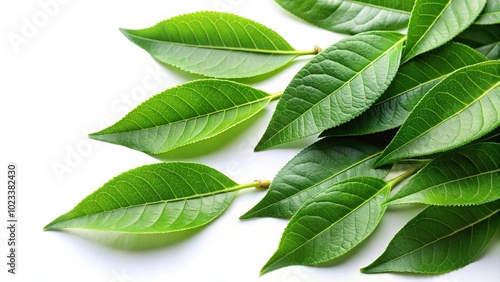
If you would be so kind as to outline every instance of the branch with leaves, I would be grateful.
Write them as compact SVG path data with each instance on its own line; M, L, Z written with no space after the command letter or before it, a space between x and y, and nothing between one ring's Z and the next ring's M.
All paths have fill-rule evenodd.
M142 166L115 177L68 212L46 226L46 231L70 228L141 234L166 233L194 228L207 224L222 214L239 190L253 187L269 189L264 198L240 218L278 217L290 219L277 250L263 268L262 273L292 265L314 265L346 254L362 242L377 228L387 209L394 205L424 204L429 206L399 231L381 256L361 271L365 273L395 272L440 273L455 270L477 260L497 232L500 222L500 6L499 0L373 1L301 1L275 0L284 8L300 18L319 27L352 35L322 50L297 51L273 30L251 20L227 13L199 12L178 16L141 30L121 29L124 35L160 62L206 77L169 89L150 98L110 127L90 135L94 139L121 145L150 154L159 154L218 135L252 117L274 100L278 101L273 117L255 150L261 151L313 135L323 138L304 149L284 166L271 181L257 181L247 184L238 184L214 169L195 163L171 162ZM280 93L270 94L231 79L259 76L284 67L300 55L312 57ZM384 181L394 164L411 163L412 168L393 179ZM407 27L407 35L394 31Z

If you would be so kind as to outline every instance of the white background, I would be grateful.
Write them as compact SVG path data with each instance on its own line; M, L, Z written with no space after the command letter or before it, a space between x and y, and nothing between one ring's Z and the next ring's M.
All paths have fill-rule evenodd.
M392 274L366 275L359 273L360 268L367 265L381 254L394 235L420 208L390 208L376 232L349 255L318 267L287 267L259 277L260 269L275 251L287 221L276 219L262 219L241 221L237 218L258 202L265 193L254 191L242 191L228 210L212 224L184 238L167 238L167 243L148 251L130 251L104 245L114 238L89 237L61 232L42 232L43 226L69 210L83 198L114 176L138 166L166 160L185 160L203 163L222 171L237 182L246 183L258 178L272 178L283 165L304 147L316 139L311 138L269 151L254 153L253 148L263 132L272 114L276 101L263 112L241 126L210 140L155 158L124 147L89 140L86 135L120 119L124 114L149 97L166 89L199 77L159 65L145 52L130 42L118 31L119 27L137 29L147 27L173 16L198 10L213 10L233 12L264 24L278 32L297 49L311 49L316 45L327 47L344 36L319 29L292 16L271 0L247 1L240 0L110 1L41 0L37 1L3 1L0 5L1 126L0 173L6 174L6 163L12 161L18 163L18 276L6 274L7 235L6 227L0 229L1 281L298 281L499 281L500 238L499 234L477 262L452 273L436 276L397 275ZM242 81L271 93L283 90L294 74L307 60L299 59L284 70L265 80L250 80ZM1 201L2 220L6 222L6 184L2 184ZM142 245L147 245L151 238L143 238Z

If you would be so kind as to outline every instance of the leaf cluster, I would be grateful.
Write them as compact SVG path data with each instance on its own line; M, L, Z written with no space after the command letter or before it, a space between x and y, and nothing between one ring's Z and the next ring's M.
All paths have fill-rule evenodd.
M95 139L124 146L150 154L162 153L218 135L254 116L273 100L278 100L275 112L255 150L262 151L296 140L315 135L322 138L300 152L279 171L271 183L264 181L238 184L213 168L194 163L168 162L138 167L113 178L71 210L46 226L46 230L71 228L139 234L165 233L196 228L211 222L227 208L239 190L253 187L270 189L261 201L240 218L276 217L289 219L276 252L263 267L262 273L293 265L315 265L344 255L364 241L379 225L387 209L394 205L424 204L428 207L407 223L394 237L383 254L361 270L365 273L395 272L442 273L461 268L478 259L496 234L500 220L500 2L496 0L414 0L400 1L366 0L301 1L275 0L278 4L298 17L321 28L352 35L324 49L296 50L276 32L254 21L227 13L199 12L178 16L140 30L120 29L125 36L160 62L207 77L166 90L144 102L115 124L89 136ZM233 80L265 74L284 67L298 56L312 57L280 93L270 94ZM411 169L394 178L386 179L393 166L410 163ZM395 31L407 27L406 34Z

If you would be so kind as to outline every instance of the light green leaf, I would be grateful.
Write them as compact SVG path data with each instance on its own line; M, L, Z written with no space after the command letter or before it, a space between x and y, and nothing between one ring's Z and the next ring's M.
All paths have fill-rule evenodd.
M494 236L500 223L500 206L498 202L483 205L464 207L453 207L431 206L415 217L398 232L392 240L384 253L375 262L361 270L365 273L398 272L423 273L443 273L463 267L477 259Z
M426 93L435 85L444 78L457 69L473 64L479 63L487 60L484 56L469 47L458 43L451 42L437 49L419 56L407 63L401 66L393 81L387 90L377 101L376 103L360 116L347 123L325 131L321 136L335 136L358 135L370 134L396 128L402 125L415 106Z
M382 165L406 158L411 157L427 155L453 149L473 141L489 133L500 125L500 61L487 61L458 70L443 80L428 92L416 106L398 132L393 140L378 159L375 165Z
M276 0L276 2L284 8L298 17L319 27L332 31L350 34L354 34L367 31L380 30L395 30L403 28L407 26L414 0L393 1L379 0L330 0L332 1L318 0L295 1L293 0Z
M241 218L245 219L259 217L291 217L309 198L343 180L357 176L371 176L379 178L384 178L390 170L390 166L377 169L372 168L376 158L381 152L382 148L369 143L350 138L342 139L331 139L327 138L317 142L303 150L281 169L271 183L270 189L262 200Z
M407 41L403 54L403 63L418 55L443 45L471 25L484 8L487 0L477 0L473 1L467 0L444 0L438 1L416 0L411 16L408 30Z
M281 144L309 136L339 125L348 121L359 115L373 104L387 88L394 77L398 68L403 44L405 39L404 35L394 32L376 31L356 35L342 40L336 43L322 52L305 65L291 81L280 100L270 123L264 135L255 150L263 150Z
M500 198L500 144L496 143L478 143L442 154L429 163L415 175L388 201L388 204L396 204L421 203L435 205L476 205L494 201Z
M453 40L461 42L470 46L486 56L489 60L496 60L500 59L500 24L495 25L472 25Z
M381 207L382 202L386 199L389 193L389 186L380 179L368 177L352 178L337 184L321 192L306 202L290 221L283 234L277 251L262 269L261 274L280 268L292 265L310 265L328 261L347 253L369 236L379 223L385 211L385 207Z
M500 1L498 0L487 0L486 6L475 22L475 24L485 25L500 24Z
M239 189L259 186L257 182L250 185L239 185L221 173L209 167L200 164L190 163L172 162L147 165L130 170L117 176L80 202L73 210L59 217L45 227L45 230L51 230L67 228L133 233L164 233L185 230L205 225L219 216L229 205Z
M193 81L165 91L154 96L140 105L115 124L101 131L88 135L94 139L121 145L150 154L156 154L172 150L179 147L215 136L251 117L264 108L273 97L264 92L245 85L230 81L210 79Z
M197 12L193 13L177 16L161 22L151 27L139 30L121 29L122 33L131 41L148 52L156 59L162 62L179 68L186 71L211 77L228 78L239 78L256 76L270 72L285 65L298 56L308 54L315 54L317 51L297 51L278 34L272 30L258 23L236 15L218 12Z

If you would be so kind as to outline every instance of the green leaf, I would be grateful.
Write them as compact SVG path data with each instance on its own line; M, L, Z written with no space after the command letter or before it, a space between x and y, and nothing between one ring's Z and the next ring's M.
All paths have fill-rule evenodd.
M464 207L453 207L431 206L415 217L396 234L383 254L375 262L361 270L365 273L398 272L425 273L441 273L451 271L462 267L476 260L487 246L495 234L500 222L500 206L498 202L483 205Z
M396 128L402 125L415 106L426 93L435 85L444 78L457 69L473 64L479 63L487 60L484 56L469 47L458 43L451 42L437 49L419 56L407 63L401 66L393 81L387 90L377 101L376 103L360 116L347 123L323 132L322 136L335 136L358 135L370 134Z
M255 150L263 150L281 144L309 136L346 122L359 115L373 104L387 88L394 77L398 69L403 44L405 39L404 35L393 32L379 31L360 34L339 41L319 54L303 67L289 84L280 100L270 123L264 135L258 144Z
M327 138L317 142L303 150L282 168L273 180L269 190L264 198L241 218L246 219L258 217L291 217L309 198L343 180L357 176L371 176L383 179L388 173L391 167L385 167L378 169L372 168L376 158L381 152L382 148L352 138L340 139L331 139Z
M215 136L251 117L264 108L273 97L264 92L245 85L230 81L208 79L193 81L165 91L154 96L140 105L115 124L101 131L89 135L91 138L121 145L150 154L156 154L172 150L179 147Z
M380 30L395 30L403 28L407 26L414 0L395 1L375 0L334 0L330 1L308 0L304 1L284 0L276 0L277 3L290 12L308 22L325 29L341 33L354 34L367 31Z
M472 25L453 40L461 42L470 46L486 56L489 60L496 60L500 59L500 24L495 25Z
M477 19L476 18L475 24L485 25L500 24L500 1L496 0L488 0L484 9Z
M411 157L427 155L453 149L473 141L487 134L500 125L500 61L487 61L458 70L444 79L427 93L416 106L398 132L393 140L378 159L375 165L382 165L406 158Z
M176 162L147 165L130 170L115 177L84 199L71 211L59 217L45 227L45 231L66 228L73 228L102 231L108 231L132 233L164 233L185 230L205 225L219 216L229 205L235 196L238 190L248 187L257 187L258 183L250 185L238 185L221 173L209 167L200 164Z
M331 260L347 253L369 236L379 223L385 211L381 204L387 197L389 193L389 186L380 179L368 177L361 177L350 179L332 186L308 200L298 212L291 219L283 234L277 251L262 269L261 274L280 268L292 265L311 265Z
M121 29L122 33L131 41L145 50L156 59L162 62L179 68L186 71L211 77L228 78L239 78L256 76L270 72L285 65L300 55L315 54L317 51L297 51L276 32L258 23L236 15L218 12L197 12L193 13L177 16L161 22L151 27L139 30Z
M494 201L500 198L500 144L496 143L478 143L445 153L439 156L424 167L389 200L388 204L397 204L420 203L435 205L476 205Z
M438 47L449 41L473 23L486 4L486 0L477 0L473 1L467 0L444 0L438 1L416 0L410 19L408 30L407 41L403 54L403 63L418 55Z

